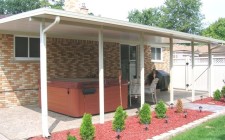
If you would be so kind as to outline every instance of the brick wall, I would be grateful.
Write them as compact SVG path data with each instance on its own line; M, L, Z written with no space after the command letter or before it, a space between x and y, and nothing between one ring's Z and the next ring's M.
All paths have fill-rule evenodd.
M145 72L145 76L147 76L152 70L154 66L153 67L154 63L152 62L151 61L151 47L149 46L144 46L144 62Z
M170 55L169 48L162 48L163 50L162 49L163 57L163 62L155 62L154 64L156 68L156 69L161 70L163 70L169 73L170 63Z
M98 42L94 41L76 40L68 39L48 38L47 44L48 48L47 50L48 58L48 77L49 79L56 78L81 78L94 77L98 77ZM117 77L117 75L119 67L120 60L119 55L120 57L119 50L119 44L117 43L109 43L105 42L104 45L104 73L106 78L111 77Z
M1 79L0 88L0 107L8 107L20 105L24 105L37 104L37 93L38 84L38 80L40 76L40 66L39 62L23 61L15 61L13 55L14 50L13 41L13 35L0 35L0 81ZM48 78L75 78L94 77L98 77L98 42L94 41L90 41L67 39L51 38L47 38L47 61ZM104 59L105 77L108 78L117 77L119 66L120 57L119 50L119 43L110 43L104 42ZM35 89L33 90L23 90L25 89ZM19 90L21 91L14 91Z
M37 104L37 95L38 81L40 77L40 66L39 62L25 61L15 61L13 55L14 50L13 41L13 35L0 34L0 81L1 79L0 88L0 107L8 107L20 105L24 105ZM77 78L94 77L98 77L98 42L96 41L77 40L69 39L51 38L47 38L47 63L48 77L49 79L58 78ZM120 64L120 58L119 43L114 43L104 42L104 67L105 69L104 73L105 78L117 78L118 71ZM151 51L150 46L145 46L144 50L145 60L144 64L145 66L145 75L149 73L155 64L156 69L162 69L169 72L169 49L164 48L163 53L163 63L151 63ZM30 90L23 90L28 89Z
M13 35L10 35L0 34L0 82L1 80L0 87L0 107L9 107L17 105L34 104L38 103L37 102L37 90L21 90L24 89L37 89L37 80L39 77L39 63L35 62L21 62L19 63L15 61L13 57L14 53L13 39ZM15 92L14 91L14 90L20 90Z

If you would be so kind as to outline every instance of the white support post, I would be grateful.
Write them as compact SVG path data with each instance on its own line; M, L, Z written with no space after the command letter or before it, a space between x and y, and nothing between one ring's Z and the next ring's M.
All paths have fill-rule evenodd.
M174 97L173 82L173 38L170 38L170 103L174 103Z
M46 39L46 32L60 22L60 18L58 15L55 19L55 21L49 25L50 26L45 27L45 23L44 18L40 24L40 76L41 82L40 80L41 88L41 101L42 119L42 136L45 137L49 137L50 135L48 129L48 112L47 87L47 56Z
M42 120L42 136L45 137L49 137L50 135L48 129L48 111L47 94L47 62L46 39L46 35L44 31L45 25L44 21L42 21L40 25L40 76L41 82L40 80L41 88L41 102Z
M145 101L144 86L144 44L143 40L144 40L143 34L141 34L140 49L140 85L141 99L141 107L144 105Z
M193 59L195 59L194 54L194 43L192 40L191 44L192 58L192 102L195 101L195 76L194 69L195 63L194 65L195 60Z
M207 82L208 86L208 91L209 95L207 96L211 97L212 93L212 79L211 75L212 63L212 59L211 48L211 44L208 44L208 81L207 79L208 83Z
M103 45L103 34L102 29L100 29L98 34L99 44L99 99L100 115L100 124L103 124L104 122L104 60Z
M211 96L210 94L211 98L213 96L213 92L217 89L215 89L215 84L214 79L215 81L214 76L214 55L211 55Z

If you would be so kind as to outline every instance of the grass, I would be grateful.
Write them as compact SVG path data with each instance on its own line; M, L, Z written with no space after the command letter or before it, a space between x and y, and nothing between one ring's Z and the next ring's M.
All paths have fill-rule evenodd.
M199 126L196 127L178 135L171 139L172 140L225 140L225 116L221 116L219 117L204 123Z

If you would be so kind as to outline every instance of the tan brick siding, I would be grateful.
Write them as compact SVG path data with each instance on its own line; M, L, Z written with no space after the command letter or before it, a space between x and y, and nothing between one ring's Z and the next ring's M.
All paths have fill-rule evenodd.
M23 61L19 62L14 60L14 48L13 44L14 36L10 35L0 34L0 81L1 79L0 88L0 107L9 107L19 105L24 105L37 104L37 91L38 85L38 81L40 77L40 65L38 61L34 62L30 61ZM47 38L47 63L48 77L49 79L56 78L75 78L94 77L98 77L98 42L96 41L76 40L72 39L52 38ZM119 43L114 43L104 42L104 74L105 78L117 78L118 70L120 66L120 54ZM163 52L163 63L155 63L151 62L151 51L150 46L144 46L145 63L144 61L145 69L145 75L149 73L153 69L153 65L155 65L156 69L162 69L169 72L169 49L164 47ZM22 89L35 89L33 90L20 90ZM14 91L19 90L21 91Z
M38 87L37 84L37 80L39 77L39 63L31 62L21 62L19 63L15 61L13 56L14 54L13 37L15 36L11 35L0 34L0 81L1 79L0 88L0 107L9 107L17 105L31 104L36 104L37 102L37 90L29 91L19 91L13 92L14 90L23 89L35 89ZM10 92L5 92L5 91L9 91Z
M162 48L163 50L162 49L163 58L163 62L154 62L154 64L156 68L156 69L161 70L163 70L169 73L170 59L170 55L169 48Z
M77 78L94 77L98 77L98 42L94 41L76 40L68 39L48 38L47 44L48 48L47 50L48 56L48 77L49 79L56 78ZM120 61L119 54L119 44L117 43L106 43L108 42L104 43L104 69L105 77L117 77L117 73L119 68L119 59Z
M151 61L151 47L149 46L144 46L144 62L145 72L145 76L146 76L152 71L154 63L152 62Z
M0 35L0 78L1 82L0 87L0 107L9 107L17 105L24 105L37 104L37 90L26 90L16 91L14 90L27 89L38 89L38 82L40 75L39 69L40 65L39 62L23 61L24 62L15 61L13 55L14 50L13 41L13 35ZM98 77L98 42L96 41L75 40L71 39L47 38L47 62L48 78L73 78L94 77ZM112 78L117 77L118 70L120 65L120 58L119 43L112 43L104 42L104 67L105 69L104 73L106 78Z

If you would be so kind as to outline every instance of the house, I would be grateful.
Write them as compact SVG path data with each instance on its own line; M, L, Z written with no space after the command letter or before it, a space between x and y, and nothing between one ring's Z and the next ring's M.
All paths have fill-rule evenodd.
M151 55L151 50L154 55L154 60L158 61L159 56L157 56L160 50L155 47L155 49L150 48L158 45L169 44L170 47L165 50L169 52L171 79L173 76L172 71L173 67L172 63L173 49L173 44L182 43L184 39L193 42L199 42L206 43L210 46L213 43L225 43L225 41L178 32L160 28L142 25L106 18L46 8L43 8L0 19L0 77L1 81L0 88L0 107L9 107L19 105L37 104L39 83L41 87L42 115L43 136L49 136L47 122L47 108L47 83L48 79L66 78L98 78L99 82L99 91L100 123L104 123L104 79L109 78L118 78L118 69L122 69L122 78L128 80L135 76L140 78L141 104L144 104L144 76L152 70L153 66ZM173 82L171 82L170 89L170 101L174 103L173 90ZM156 68L161 70L160 66L155 63Z
M190 46L186 46L177 44L178 45L174 45L174 50L173 48L174 54L174 58L185 58L187 56L191 57L191 51ZM195 57L207 57L208 55L208 46L204 45L197 45L199 46L195 46L195 53L194 51ZM220 46L221 45L215 45L211 47L212 51L212 55L215 57L225 57L225 48Z

